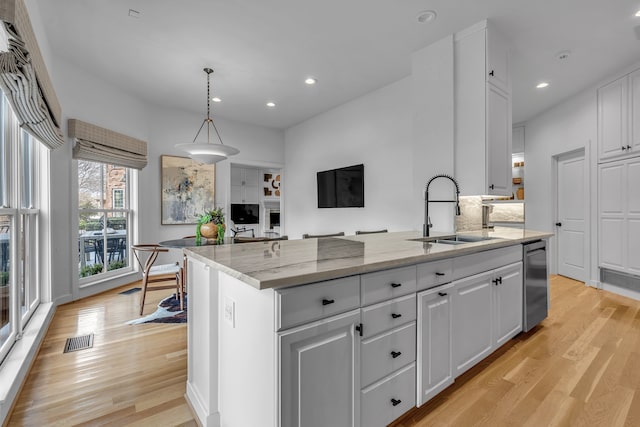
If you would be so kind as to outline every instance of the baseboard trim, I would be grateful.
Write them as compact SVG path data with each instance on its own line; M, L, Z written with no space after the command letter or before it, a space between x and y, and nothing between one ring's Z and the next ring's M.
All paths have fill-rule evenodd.
M603 282L600 289L607 291L626 297L636 300L640 301L640 293L635 291L620 287L615 285L609 284Z
M5 425L8 421L14 405L40 348L56 310L54 303L43 303L38 306L26 327L20 340L15 343L0 368L0 424Z
M220 416L219 412L209 414L197 390L192 386L190 382L187 381L185 398L188 404L194 413L196 420L200 426L207 427L220 427Z

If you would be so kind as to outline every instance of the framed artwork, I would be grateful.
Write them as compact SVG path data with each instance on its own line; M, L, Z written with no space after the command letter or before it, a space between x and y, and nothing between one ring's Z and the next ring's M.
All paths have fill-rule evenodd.
M165 155L161 155L161 221L162 225L186 224L196 224L198 216L206 211L215 208L215 165L201 164L189 158Z

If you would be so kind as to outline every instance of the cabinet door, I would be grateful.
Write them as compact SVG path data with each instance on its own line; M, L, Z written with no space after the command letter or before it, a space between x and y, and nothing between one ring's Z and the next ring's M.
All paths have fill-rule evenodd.
M258 177L259 173L258 169L250 168L245 168L244 171L243 184L245 193L244 196L244 203L259 203L259 198Z
M417 344L417 407L429 400L453 382L451 353L452 325L452 299L453 283L421 292L417 295L418 313Z
M628 78L629 90L629 113L628 115L630 123L629 129L630 133L628 142L631 147L631 150L636 154L640 153L640 70L630 74Z
M511 118L511 108L509 96L493 87L492 85L487 85L487 187L487 194L494 195L511 195L511 142L512 130L510 116Z
M627 237L625 231L626 192L625 171L625 162L616 162L600 165L599 170L600 198L599 203L600 225L599 229L600 239L599 249L600 257L599 266L620 271L624 270L625 244Z
M628 80L626 76L598 89L598 138L599 156L600 160L617 156L623 155L627 152L628 138L627 117L628 111L627 98Z
M488 25L486 38L487 48L487 56L486 60L487 68L487 81L506 93L510 93L510 87L509 52L508 45L505 38L492 27Z
M627 161L626 176L626 198L627 202L626 215L626 230L625 234L627 238L626 254L627 256L626 263L627 271L632 274L640 275L640 158L634 158Z
M523 309L523 285L522 262L500 268L494 271L493 287L494 293L494 329L495 333L494 338L494 344L496 348L500 346L520 332L522 331Z
M491 353L492 349L492 302L493 296L491 278L492 280L492 272L487 272L459 280L454 282L453 313L453 348L452 352L454 363L454 373L456 377L461 374Z
M280 387L281 419L280 426L288 427L359 426L360 406L360 371L359 367L360 351L359 337L356 337L355 327L360 321L360 309L279 334L281 382Z

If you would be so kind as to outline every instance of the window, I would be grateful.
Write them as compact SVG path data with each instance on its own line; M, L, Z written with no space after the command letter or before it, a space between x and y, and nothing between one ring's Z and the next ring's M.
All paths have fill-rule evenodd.
M80 285L87 284L131 270L130 256L127 243L130 239L130 228L132 213L130 206L130 190L132 170L125 167L84 160L78 160L78 201L79 205L78 258Z
M40 154L44 148L31 136L19 128L18 122L4 95L0 91L0 182L0 361L4 358L13 344L20 336L22 331L40 302L38 232L39 223L38 190L37 186Z

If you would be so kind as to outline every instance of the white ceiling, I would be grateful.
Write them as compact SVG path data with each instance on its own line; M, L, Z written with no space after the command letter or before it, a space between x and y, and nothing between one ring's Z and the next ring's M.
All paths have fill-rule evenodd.
M212 94L222 98L222 103L212 105L214 116L277 128L287 128L354 98L410 75L411 71L411 53L445 36L489 17L512 44L513 123L525 121L616 71L640 60L640 44L633 30L640 22L633 14L640 8L640 0L182 0L35 0L43 18L49 45L55 56L69 61L150 102L206 114L206 76L202 68L213 67ZM417 13L428 9L436 10L438 18L430 24L417 24ZM566 61L557 61L556 53L568 49L573 53ZM302 80L311 75L318 79L318 85L308 87ZM543 79L551 84L543 91L534 88ZM128 16L129 8L141 12L138 20ZM278 106L270 109L264 105L273 100Z

